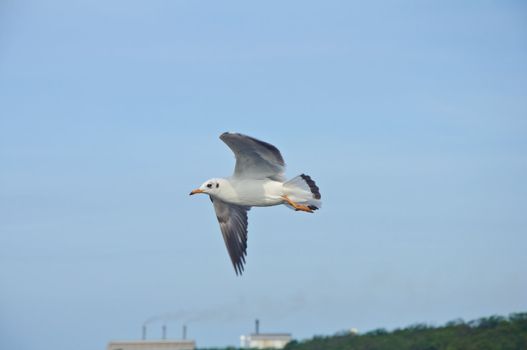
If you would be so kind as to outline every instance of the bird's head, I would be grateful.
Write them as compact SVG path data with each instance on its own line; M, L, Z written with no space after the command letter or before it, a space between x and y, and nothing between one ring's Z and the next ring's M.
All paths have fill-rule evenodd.
M210 179L205 182L198 188L190 192L190 196L191 195L202 193L211 195L215 195L218 194L221 188L222 183L222 179L218 179L212 178L214 179Z

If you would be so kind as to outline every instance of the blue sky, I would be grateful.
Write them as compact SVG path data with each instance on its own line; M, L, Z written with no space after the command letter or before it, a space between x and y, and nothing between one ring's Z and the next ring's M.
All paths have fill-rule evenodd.
M252 331L254 318L261 318L261 330L290 332L300 339L353 327L366 331L378 327L395 328L418 322L438 324L460 317L466 319L527 310L527 214L527 8L522 1L361 2L343 1L316 2L64 1L6 1L0 4L0 340L1 348L102 350L110 339L138 339L143 321L155 315L172 313L167 335L177 337L183 322L188 322L188 333L201 347L238 344L239 335ZM243 278L234 274L209 200L191 197L187 193L208 178L231 174L235 159L218 137L223 131L239 131L276 144L288 164L287 176L309 173L320 186L325 206L313 216L280 207L256 208L250 212L248 260ZM148 330L151 338L160 336L161 323L153 322Z

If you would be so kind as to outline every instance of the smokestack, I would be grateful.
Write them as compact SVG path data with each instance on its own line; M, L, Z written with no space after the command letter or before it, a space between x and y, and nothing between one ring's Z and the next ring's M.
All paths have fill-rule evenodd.
M147 333L147 329L146 325L143 325L142 328L142 340L146 340Z
M182 339L185 340L186 340L187 326L184 324L182 328Z
M165 340L166 338L167 329L166 324L163 324L162 329L162 339Z
M255 321L255 334L258 335L259 333L259 321L257 318Z

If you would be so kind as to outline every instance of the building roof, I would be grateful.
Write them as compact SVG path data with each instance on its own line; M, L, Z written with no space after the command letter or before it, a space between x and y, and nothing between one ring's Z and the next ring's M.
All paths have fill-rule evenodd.
M289 333L252 333L248 335L251 339L260 339L279 338L291 338L292 335Z
M107 350L190 350L195 349L195 340L170 340L136 340L114 341L110 341L107 346Z
M108 343L115 344L143 344L148 343L146 344L166 343L177 343L186 344L195 343L195 341L194 340L184 339L155 339L151 340L113 340Z

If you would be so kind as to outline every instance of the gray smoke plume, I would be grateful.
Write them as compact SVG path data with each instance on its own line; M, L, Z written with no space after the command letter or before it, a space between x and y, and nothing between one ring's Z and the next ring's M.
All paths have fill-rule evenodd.
M251 319L257 315L264 313L275 319L280 319L299 311L305 307L307 303L304 295L299 294L280 300L265 297L250 303L247 302L244 297L239 297L236 302L201 309L187 310L180 310L173 312L168 312L150 317L144 321L143 325L147 326L154 323L161 323L165 324L175 322L179 322L186 324L197 322L228 322Z

